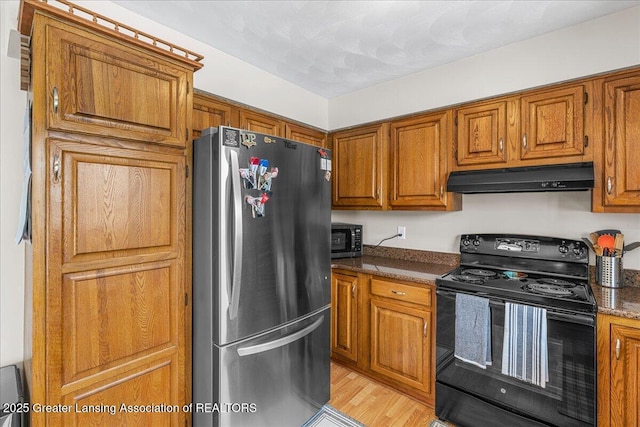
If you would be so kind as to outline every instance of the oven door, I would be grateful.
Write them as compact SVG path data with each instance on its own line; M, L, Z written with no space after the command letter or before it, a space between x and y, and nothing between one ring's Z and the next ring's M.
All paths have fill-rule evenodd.
M505 310L503 301L480 294L490 300L492 365L484 369L454 358L456 292L438 288L437 292L436 371L436 415L457 425L474 427L504 425L519 426L533 426L552 425L569 427L574 426L596 426L596 378L595 315L584 315L555 312L547 307L547 334L549 378L545 388L533 385L501 373Z

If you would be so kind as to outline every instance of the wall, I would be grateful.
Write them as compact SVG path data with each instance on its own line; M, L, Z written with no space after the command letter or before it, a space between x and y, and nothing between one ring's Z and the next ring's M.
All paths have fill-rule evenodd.
M463 195L463 211L443 213L431 212L376 212L354 211L333 211L331 220L363 224L363 240L365 244L375 245L385 238L396 234L397 226L406 226L406 240L391 239L381 245L395 247L459 253L459 235L469 233L514 233L579 239L588 236L591 231L607 229L619 229L625 234L626 242L640 241L640 214L595 214L590 212L590 192L551 193L474 195ZM640 248L624 255L624 268L640 270ZM590 264L594 264L593 255Z
M1 95L0 110L0 338L0 366L22 362L23 333L24 263L24 245L17 246L14 240L18 224L18 215L21 192L22 168L22 127L24 110L26 103L26 93L20 91L20 65L19 60L7 57L7 51L10 27L15 29L19 3L1 0L0 5L0 91Z
M518 43L351 94L329 100L330 130L367 122L445 106L640 64L640 6ZM333 221L355 222L364 224L364 243L376 244L383 238L394 235L399 225L407 226L407 240L387 240L383 245L406 248L451 252L458 252L459 234L501 232L565 237L575 239L586 237L593 231L612 228L619 229L626 235L626 242L640 241L640 214L594 214L590 212L590 192L560 193L463 195L463 211L453 213L333 211ZM625 255L624 268L640 269L640 248Z

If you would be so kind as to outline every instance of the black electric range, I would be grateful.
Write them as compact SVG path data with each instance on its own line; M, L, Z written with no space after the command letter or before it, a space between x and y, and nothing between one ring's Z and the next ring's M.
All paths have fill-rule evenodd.
M588 248L582 241L535 236L487 234L481 235L463 235L460 242L461 258L460 266L437 280L437 287L481 295L489 295L496 298L570 311L593 313L597 311L597 305L588 282Z
M492 427L498 425L525 427L561 426L566 427L594 427L596 423L596 302L589 284L588 249L583 241L551 237L497 234L467 234L460 237L460 266L436 280L437 295L436 360L436 416L462 427ZM480 333L464 340L456 340L458 333L458 317L468 319L468 312L458 313L459 309L476 310L457 301L470 299L459 294L473 295L483 302L487 300L489 315L475 318L488 322L486 335ZM456 356L457 346L465 347L479 342L487 346L490 362L479 366ZM501 369L515 362L524 370L546 369L545 381L535 384ZM511 350L505 343L521 330L524 335L529 328L547 331L539 340ZM525 325L514 319L513 306L535 306L545 320ZM531 360L544 361L543 365L531 366Z

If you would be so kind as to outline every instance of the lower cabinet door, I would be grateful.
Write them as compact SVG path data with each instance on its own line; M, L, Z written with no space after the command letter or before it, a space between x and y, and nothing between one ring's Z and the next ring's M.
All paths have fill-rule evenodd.
M611 426L640 426L640 328L634 328L615 324L611 324L611 346L612 350L611 367Z
M331 341L331 349L334 356L338 355L353 362L358 362L358 348L357 344L358 336L358 322L357 318L358 312L358 277L337 273L332 273L332 318Z
M377 299L371 299L371 329L370 333L371 347L371 371L419 391L425 398L432 393L430 377L431 345L431 312Z

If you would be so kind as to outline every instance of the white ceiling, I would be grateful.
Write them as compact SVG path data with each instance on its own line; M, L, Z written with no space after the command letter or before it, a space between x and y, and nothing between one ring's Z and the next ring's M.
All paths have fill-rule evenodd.
M570 0L536 1L297 1L113 0L116 4L178 31L326 98L342 95L526 39L639 5L640 1L586 1Z

